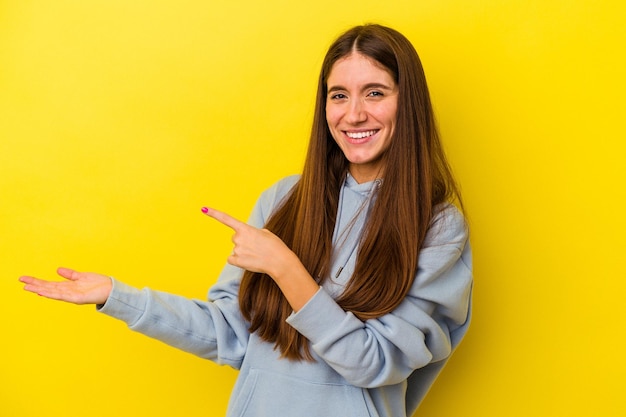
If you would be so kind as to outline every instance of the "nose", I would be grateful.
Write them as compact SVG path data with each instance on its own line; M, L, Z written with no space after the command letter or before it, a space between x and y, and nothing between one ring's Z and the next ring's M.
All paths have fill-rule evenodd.
M355 124L361 123L367 120L367 113L365 108L365 104L361 99L351 100L346 116L346 121L350 123Z

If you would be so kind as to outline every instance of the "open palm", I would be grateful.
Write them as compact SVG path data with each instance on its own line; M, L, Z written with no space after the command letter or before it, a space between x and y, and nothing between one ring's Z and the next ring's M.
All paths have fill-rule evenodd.
M109 296L112 286L112 282L110 277L99 274L87 272L78 272L68 268L58 268L57 274L66 279L66 281L48 281L29 276L23 276L18 279L24 284L24 290L29 291L48 298L78 304L104 304Z

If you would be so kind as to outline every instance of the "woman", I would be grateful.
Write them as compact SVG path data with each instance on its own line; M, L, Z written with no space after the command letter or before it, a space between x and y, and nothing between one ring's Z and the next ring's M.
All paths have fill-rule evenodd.
M228 416L411 416L465 332L469 323L472 276L468 231L462 215L452 203L461 200L440 144L424 75L418 56L409 41L397 31L376 24L351 28L332 44L324 61L319 79L315 113L310 143L302 175L283 179L260 196L247 225L215 209L203 208L204 213L234 229L234 249L216 285L209 290L209 301L199 301L148 289L137 290L107 276L61 268L57 272L67 280L59 284L30 277L21 277L25 289L50 298L82 304L93 303L104 313L125 321L130 328L202 357L240 370L229 405Z

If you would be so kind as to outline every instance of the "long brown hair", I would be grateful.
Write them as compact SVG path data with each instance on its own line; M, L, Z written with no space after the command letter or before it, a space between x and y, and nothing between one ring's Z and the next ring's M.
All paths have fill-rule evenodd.
M310 274L320 283L328 276L332 249L332 237L336 219L340 189L348 169L348 162L332 137L326 121L327 80L335 62L355 51L376 61L391 73L398 87L397 121L390 145L384 155L384 183L380 188L361 240L355 270L337 301L340 306L363 320L380 317L396 308L408 293L416 275L419 252L432 219L435 206L447 200L461 200L441 146L422 65L414 48L401 33L383 26L370 24L352 28L339 37L330 47L324 60L319 78L315 111L310 141L302 175L289 196L269 219L265 227L281 238L299 258ZM250 330L279 349L284 357L299 360L312 358L307 340L285 321L292 310L279 288L268 275L245 271L239 293L239 303L243 315L250 323Z

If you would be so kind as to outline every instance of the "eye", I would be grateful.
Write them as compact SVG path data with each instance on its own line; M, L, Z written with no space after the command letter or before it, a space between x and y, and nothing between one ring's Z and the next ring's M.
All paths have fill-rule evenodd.
M347 96L345 94L341 93L337 93L330 96L331 101L332 100L338 100L345 99Z
M373 97L381 97L385 95L380 91L375 90L368 93L368 96Z

